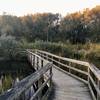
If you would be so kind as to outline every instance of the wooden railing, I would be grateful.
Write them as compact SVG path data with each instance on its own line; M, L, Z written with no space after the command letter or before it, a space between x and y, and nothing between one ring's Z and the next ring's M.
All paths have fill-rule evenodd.
M93 100L100 100L100 70L93 65L87 62L85 62L77 60L66 58L55 55L44 51L36 50L35 52L40 56L45 59L53 62L53 64L57 65L54 67L56 67L66 73L67 73L72 76L86 83L88 86L93 98Z
M33 52L27 50L27 53L26 51L28 58L28 59L31 64L36 70L36 72L30 75L22 80L13 88L8 92L3 93L5 94L0 95L0 100L46 100L51 90L52 86L52 68L53 64L50 62L42 58L34 53L31 53ZM34 89L34 91L31 90Z

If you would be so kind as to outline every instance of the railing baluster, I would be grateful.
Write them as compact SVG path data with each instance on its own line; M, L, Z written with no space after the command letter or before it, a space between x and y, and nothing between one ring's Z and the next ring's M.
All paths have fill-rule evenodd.
M43 69L43 60L41 60L41 66Z
M100 100L100 94L98 92L97 95L97 100ZM98 86L97 86L100 91L100 82L98 78Z
M37 67L36 65L37 69L36 70L40 69L39 68L39 58L37 56Z
M58 56L47 52L38 50L39 54L41 54L44 58L48 60L48 56L49 56L52 62L56 62L53 64L57 63L58 66L61 65L61 68L63 66L68 68L69 72L72 76L74 76L79 79L86 83L87 85L88 83L88 86L91 92L94 99L95 100L100 100L100 76L99 78L100 74L99 75L98 77L97 70L98 70L95 66L91 66L90 63L77 60L73 59L72 59L61 57ZM75 64L84 66L88 68L87 71L83 70L79 67L75 66L77 67L71 67L71 64ZM69 62L68 66L61 62L60 63L60 59L65 61ZM89 72L94 72L92 73L96 76L95 77L91 76L91 73ZM97 96L95 92L95 90L97 92ZM83 77L80 76L83 74ZM43 55L44 53L45 57ZM52 59L55 58L57 59ZM97 82L98 79L98 84ZM94 79L94 83L93 81Z
M51 61L53 64L53 56L51 56Z
M33 67L33 54L32 56L32 63L31 61Z
M35 55L33 55L33 68L35 65Z
M32 65L32 55L30 55L30 60Z
M38 90L42 85L42 79L41 77L38 81ZM40 91L38 95L38 100L41 100L42 95L42 91Z
M48 61L48 54L46 54L46 58Z
M78 76L80 73L80 76L83 72L83 74L88 76L86 76L87 80L86 81L91 92L93 97L94 97L94 100L100 100L100 78L98 72L97 74L97 69L95 69L93 65L93 68L89 63L76 60L65 58L61 57L45 52L40 51L36 51L37 54L35 54L29 51L27 54L28 59L32 66L35 66L36 71L39 71L40 67L39 69L39 65L41 68L42 69L47 61L48 60L50 59L53 63L54 60L60 68L61 65L61 69L63 65L64 66L63 68L64 70L66 66L68 68L68 72L72 74L71 75L75 76L76 74L79 78L83 79L85 78ZM43 86L44 77L42 76L47 73L45 72L44 74L39 73L36 75L40 75L41 74L41 76L38 76L41 78L38 78L37 83L37 87L39 92L37 92L36 97L37 98L39 99L37 100L41 100L42 96L42 89L44 88L40 88ZM81 70L81 68L74 66L76 67L71 67L71 64L75 64L74 63L78 65L87 66L88 70L88 72ZM22 94L18 97L15 96L15 99L17 100L21 95L21 99L24 100L25 100L25 91L20 93ZM46 84L45 82L46 86L48 82L49 86L49 90L52 86L52 77L50 77L50 80L49 78ZM51 66L48 70L49 72L49 76L53 75L52 74L52 68ZM65 61L70 63L68 65L68 67L65 62ZM31 87L33 83L29 86L30 87ZM46 83L47 78L45 81ZM63 60L64 62L61 61ZM14 100L13 98L12 100ZM54 58L56 59L53 59Z
M89 80L90 72L90 68L88 66L88 85L90 85Z
M52 87L52 76L50 79L50 87ZM50 68L50 75L52 75L52 68Z
M69 73L71 73L71 68L70 70L71 64L71 62L69 62Z
M17 86L12 89L13 90L8 93L8 98L5 94L5 98L4 95L3 93L2 97L0 96L0 99L1 100L1 98L4 97L4 99L2 100L26 100L28 98L28 100L30 99L31 100L45 100L43 99L42 98L42 92L45 86L47 86L49 83L49 86L48 91L51 87L52 83L52 75L51 77L52 73L52 63L51 63L48 61L44 59L36 54L31 52L32 51L27 51L27 54L28 60L34 68L36 65L36 72L31 75L30 75L18 83ZM29 89L30 92L30 87L34 86L33 85L34 83L37 87L37 88L35 92L32 96L30 95L32 94L28 95L32 97L29 97L26 95L27 90ZM43 75L47 73L48 70L50 75L48 76L47 74L47 78L44 82L44 78ZM47 94L45 92L44 96L45 94L45 98ZM41 68L38 67L40 66ZM37 86L36 84L37 81ZM48 60L48 57L47 58ZM8 99L5 99L6 98Z
M60 68L60 64L58 64L59 69ZM60 63L60 58L58 60Z

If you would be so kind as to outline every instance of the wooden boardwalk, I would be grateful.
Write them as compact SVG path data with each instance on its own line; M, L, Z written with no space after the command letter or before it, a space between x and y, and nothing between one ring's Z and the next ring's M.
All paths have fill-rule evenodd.
M91 64L87 62L79 61L78 60L61 57L55 55L47 52L38 50L36 53L30 52L32 51L27 50L28 60L34 68L37 71L24 79L18 83L16 87L15 87L10 91L1 95L0 98L0 100L96 100L100 100L100 70ZM33 87L34 85L37 86L34 94L28 96L26 94L29 88ZM48 86L47 90L44 94L44 95L42 94L43 90L48 84ZM78 66L73 66L76 64ZM26 97L27 97L29 98L27 99ZM44 78L44 83L43 81ZM49 95L49 99L48 97Z
M49 100L92 100L88 87L82 82L70 76L65 73L64 73L61 71L55 68L53 68L53 89L50 95Z

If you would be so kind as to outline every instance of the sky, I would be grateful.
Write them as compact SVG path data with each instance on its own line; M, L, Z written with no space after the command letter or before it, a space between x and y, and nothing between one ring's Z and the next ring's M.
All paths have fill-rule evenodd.
M92 8L96 6L96 5L100 5L100 0L0 0L0 14L4 13L2 12L7 12L9 14L20 16L26 15L28 14L41 13L46 12L59 13L63 15L64 17L67 13L71 13L73 12L82 10L86 8Z

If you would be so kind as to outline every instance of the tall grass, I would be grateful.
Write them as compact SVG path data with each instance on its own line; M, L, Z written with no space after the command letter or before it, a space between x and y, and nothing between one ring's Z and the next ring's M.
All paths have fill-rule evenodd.
M100 68L99 65L100 67L100 44L91 43L81 44L77 44L63 43L59 42L59 43L46 42L40 41L35 41L37 42L28 44L28 48L30 45L31 50L32 48L34 49L38 49L43 50L56 54L60 56L68 57L69 58L76 59L80 60L87 61L94 64L95 65L99 68Z

